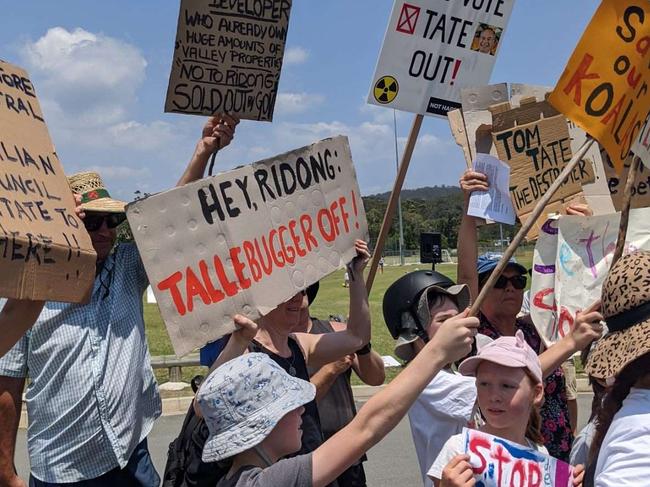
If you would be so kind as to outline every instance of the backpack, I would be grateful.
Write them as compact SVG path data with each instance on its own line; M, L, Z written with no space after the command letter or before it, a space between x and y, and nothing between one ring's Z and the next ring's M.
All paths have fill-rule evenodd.
M168 457L163 478L162 487L215 487L219 480L225 476L230 469L231 461L204 463L201 459L204 444L209 436L209 432L204 420L196 415L192 403L188 410L178 437L169 444Z

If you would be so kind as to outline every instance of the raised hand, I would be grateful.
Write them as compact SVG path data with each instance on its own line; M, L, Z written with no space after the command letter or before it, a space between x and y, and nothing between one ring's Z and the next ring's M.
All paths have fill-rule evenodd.
M487 177L485 174L468 169L464 173L459 180L459 184L466 198L469 198L472 192L477 191L487 191L489 188L489 182Z
M478 318L469 316L469 308L459 314L446 320L440 327L425 349L433 350L444 354L445 363L455 362L470 353L473 340L477 333L479 324Z
M202 142L205 148L211 152L215 152L229 145L233 138L235 133L236 127L239 123L239 119L231 115L225 114L219 114L209 118L205 125L202 132Z

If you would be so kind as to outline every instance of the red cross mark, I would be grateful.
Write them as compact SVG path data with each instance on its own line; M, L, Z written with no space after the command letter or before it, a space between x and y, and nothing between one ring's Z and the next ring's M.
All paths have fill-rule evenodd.
M417 22L420 12L421 8L407 3L404 3L401 11L396 30L399 32L412 35L414 34Z

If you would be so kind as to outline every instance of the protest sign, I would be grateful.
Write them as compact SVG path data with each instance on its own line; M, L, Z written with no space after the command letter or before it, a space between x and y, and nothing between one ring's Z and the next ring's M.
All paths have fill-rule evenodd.
M555 110L546 102L537 102L532 98L522 100L519 108L510 109L510 104L506 103L492 107L493 119L493 138L499 158L511 166L510 193L517 214L522 222L526 221L534 208L537 201L545 194L572 157L571 145L566 118ZM564 203L581 193L581 182L593 181L594 175L592 165L584 160L579 162L567 180L551 198L544 214L527 235L528 240L536 237L542 224L546 219L545 213L558 211Z
M215 0L208 2L200 0L181 0L174 54L165 107L165 111L204 115L227 112L243 119L272 121L283 58L292 0L273 0L253 2L242 0Z
M531 316L540 334L549 345L564 337L572 328L578 311L586 308L599 298L603 281L609 270L619 231L620 213L589 217L563 216L556 220L550 220L544 226L536 245L534 254L531 290ZM627 253L639 249L650 250L650 208L631 209L625 247Z
M646 167L650 167L650 113L644 123L640 131L639 136L634 144L633 144L631 149L634 154L638 156Z
M647 59L650 46L650 24L645 20L650 14L650 4L637 0L603 0L579 42L554 90L550 96L550 103L601 143L611 158L618 174L622 171L623 164L637 138L650 109L650 64Z
M478 153L474 163L474 170L486 175L490 183L488 191L475 191L471 194L467 211L468 215L510 225L514 225L515 221L515 214L509 194L510 167L502 161L488 154L484 154Z
M75 216L73 196L49 135L32 81L24 70L0 60L0 269L0 296L26 299L80 302L86 298L94 281L96 257L89 236L80 220Z
M180 356L233 330L233 315L239 313L255 318L265 314L303 289L349 262L355 256L354 243L355 238L367 239L367 223L346 137L339 136L138 201L128 205L127 216L175 351Z
M465 86L487 85L515 0L476 1L420 0L395 0L371 87L367 103L423 114L445 116L448 111L461 107L460 89Z
M622 209L624 188L634 155L630 154L624 163L622 170L618 175L615 169L613 163L606 153L603 151L604 170L606 175L608 186L614 206L617 212ZM631 190L631 208L639 208L650 207L650 171L645 164L641 164L637 171L634 184Z
M486 487L568 487L573 485L573 468L568 464L530 447L521 445L477 430L463 428L462 441L464 452L469 455L477 484Z

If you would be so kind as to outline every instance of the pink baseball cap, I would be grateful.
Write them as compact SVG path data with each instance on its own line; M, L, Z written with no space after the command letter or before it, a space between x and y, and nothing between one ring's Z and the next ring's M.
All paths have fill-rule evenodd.
M507 367L527 368L530 374L538 383L542 383L543 378L540 361L534 350L526 343L523 332L518 329L514 337L510 336L501 337L483 346L476 355L465 360L459 365L459 370L462 375L469 376L476 376L477 369L481 362L486 360Z

